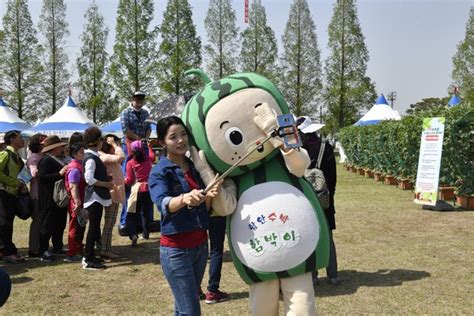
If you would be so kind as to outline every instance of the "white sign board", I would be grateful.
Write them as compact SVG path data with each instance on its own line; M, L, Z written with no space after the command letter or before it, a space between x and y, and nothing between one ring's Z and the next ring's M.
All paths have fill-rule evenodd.
M438 198L438 186L442 152L445 118L441 117L435 118L425 118L423 121L423 127L418 164L417 175L415 189L415 197L414 202L418 204L431 205L435 205Z

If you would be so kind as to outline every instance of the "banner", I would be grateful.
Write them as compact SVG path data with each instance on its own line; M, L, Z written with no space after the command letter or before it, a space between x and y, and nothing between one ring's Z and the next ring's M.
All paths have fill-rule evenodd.
M425 118L423 121L423 127L418 164L417 175L415 189L415 197L414 202L418 204L431 205L435 205L438 198L438 187L440 167L441 161L445 118L440 117L438 118Z
M244 5L244 21L247 25L248 22L249 12L249 0L245 0Z

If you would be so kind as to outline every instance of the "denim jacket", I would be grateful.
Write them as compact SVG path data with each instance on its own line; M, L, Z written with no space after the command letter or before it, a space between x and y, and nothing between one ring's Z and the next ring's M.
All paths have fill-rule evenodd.
M174 213L168 212L168 206L172 198L191 191L191 189L184 176L183 170L163 155L158 164L153 167L150 174L148 183L151 199L157 206L161 213L161 233L164 235L169 235L201 229L207 231L209 222L208 213L205 203L191 209L185 207ZM199 174L196 170L191 160L186 158L190 171L199 184L203 190L205 186Z

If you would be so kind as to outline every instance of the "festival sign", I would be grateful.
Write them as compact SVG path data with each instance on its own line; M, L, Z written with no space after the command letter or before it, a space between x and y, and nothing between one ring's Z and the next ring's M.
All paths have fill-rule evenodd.
M438 186L442 152L445 118L441 117L437 117L435 118L425 118L423 121L423 127L418 164L417 175L415 189L415 197L414 202L418 204L429 205L435 205L438 198Z

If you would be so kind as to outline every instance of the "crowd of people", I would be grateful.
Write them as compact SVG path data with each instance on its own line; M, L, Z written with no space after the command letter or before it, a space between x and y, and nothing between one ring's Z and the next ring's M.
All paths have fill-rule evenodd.
M82 133L73 133L66 143L59 136L37 134L29 138L26 164L18 153L26 145L20 131L8 131L4 137L5 149L0 152L0 244L4 262L18 264L26 260L19 253L13 241L15 217L20 194L28 191L32 202L28 249L28 257L37 257L45 263L57 260L82 263L84 269L101 270L106 268L105 263L121 257L112 247L112 236L121 204L120 225L127 233L132 247L136 247L140 232L143 239L149 239L155 204L161 215L160 256L161 267L175 298L175 310L183 314L200 314L200 298L209 304L225 301L230 298L227 293L220 291L220 284L226 224L226 218L236 207L236 185L231 181L214 181L216 175L199 167L202 162L189 159L191 134L179 117L173 116L162 118L157 124L158 143L163 150L157 159L154 151L146 140L150 135L151 127L147 121L148 113L143 107L144 92L136 92L129 108L122 112L121 119L124 136L122 141L114 135L103 135L99 127L90 127ZM325 211L330 230L335 229L334 210L334 199L336 180L334 152L329 144L325 144L321 168L325 174L330 194L330 206ZM322 142L308 117L304 117L297 121L301 126L300 135L313 163L310 167L314 168L320 152ZM327 271L329 283L337 284L337 262L334 241L330 233L330 263ZM209 280L206 294L200 289L208 259L210 257ZM30 174L29 188L18 176L25 167ZM67 192L66 202L61 204L57 201L62 189ZM67 226L67 247L62 243ZM211 182L215 185L203 193ZM0 279L7 280L1 270ZM317 273L313 280L317 284Z

